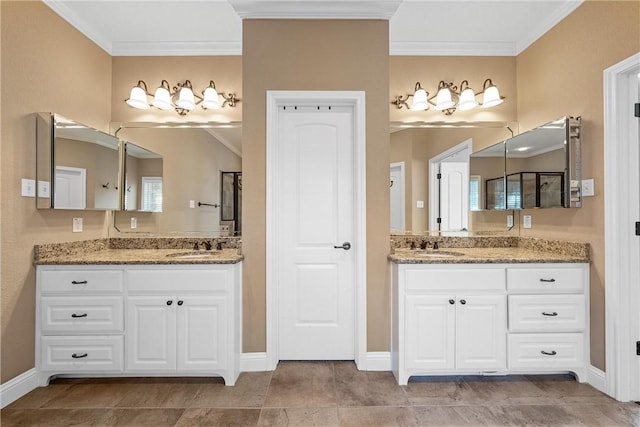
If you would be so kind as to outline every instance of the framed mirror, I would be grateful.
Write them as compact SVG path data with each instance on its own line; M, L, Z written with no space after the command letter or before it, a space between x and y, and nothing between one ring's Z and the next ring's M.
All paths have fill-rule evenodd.
M503 211L500 218L485 211L483 186L486 179L496 176L504 176L504 141L517 132L517 122L489 122L461 123L391 123L390 194L391 225L392 233L443 233L468 235L479 231L503 233L507 229ZM500 144L501 152L488 151L485 155L495 156L496 169L475 170L474 154L494 144Z
M44 112L36 114L36 176L37 182L36 203L39 209L108 210L115 210L119 208L118 199L119 143L116 137L56 114Z
M580 118L564 117L518 135L506 141L506 209L559 208L580 207L580 188L578 184L581 178L580 163Z
M142 232L157 235L220 235L241 234L241 221L224 221L222 215L222 171L242 171L241 142L242 132L241 123L157 123L134 122L112 124L121 140L160 157L162 166L162 212L141 208L142 175L139 170L136 175L127 165L124 169L129 186L135 179L138 184L137 209L133 211L127 200L127 208L114 214L114 227L120 232ZM157 166L144 175L151 178L157 176ZM241 197L232 208L241 211ZM127 155L128 162L131 166L132 159ZM138 158L138 164L146 162ZM136 224L136 229L131 228L131 224Z
M163 160L161 155L130 142L122 142L123 154L121 192L121 206L123 211L156 212L162 212L163 192Z

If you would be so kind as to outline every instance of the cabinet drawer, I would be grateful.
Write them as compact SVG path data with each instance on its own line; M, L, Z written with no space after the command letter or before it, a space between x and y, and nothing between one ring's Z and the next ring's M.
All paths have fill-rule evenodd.
M89 337L58 337L48 336L41 338L40 365L40 370L70 373L77 372L123 371L123 336Z
M127 284L129 291L153 292L155 293L162 292L201 291L221 291L225 290L227 285L230 281L230 276L231 272L229 268L222 268L213 270L133 270L127 271Z
M561 368L580 367L584 366L584 335L580 333L574 333L572 334L509 334L508 341L509 365L509 369L548 368Z
M96 297L77 297L42 297L40 301L40 325L43 333L64 333L69 334L95 332L123 332L123 298L118 296Z
M579 268L548 268L535 268L507 269L507 282L509 291L528 291L549 293L558 292L576 292L584 290L585 269Z
M514 332L580 332L585 330L585 295L511 295L508 299L509 309L509 331Z
M407 291L435 290L450 291L469 290L474 291L483 290L505 290L505 273L504 269L483 269L458 268L454 269L425 269L405 270L406 287Z
M122 292L123 288L123 275L122 271L100 270L46 270L40 272L41 288L41 292L52 293L61 292L83 294L113 292Z

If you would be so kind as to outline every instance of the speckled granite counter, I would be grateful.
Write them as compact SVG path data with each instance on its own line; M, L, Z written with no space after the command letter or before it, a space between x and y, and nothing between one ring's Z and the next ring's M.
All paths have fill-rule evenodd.
M403 236L399 239L393 239L391 245L391 253L388 258L394 263L411 264L434 263L440 264L481 263L589 263L589 244L541 239L510 237L470 237L426 238L419 236ZM421 250L420 246L432 247L434 241L438 241L440 248L436 250L431 249Z
M92 265L145 264L232 264L241 262L244 258L241 252L241 242L239 238L219 238L207 239L185 238L108 238L73 242L36 245L34 249L34 265ZM204 241L211 242L213 249L209 251L202 249L198 251L194 250L194 245ZM218 243L222 249L216 250Z

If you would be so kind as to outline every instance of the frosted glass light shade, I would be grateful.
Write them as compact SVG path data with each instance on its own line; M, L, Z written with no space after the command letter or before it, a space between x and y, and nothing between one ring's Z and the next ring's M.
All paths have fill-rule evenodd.
M429 106L427 100L427 92L423 89L419 89L414 92L413 98L413 102L410 109L414 111L422 111L428 109Z
M169 110L173 108L171 102L170 93L166 88L162 87L158 87L155 92L153 101L152 102L153 106L163 110Z
M130 106L134 108L141 109L148 109L150 108L147 100L147 96L145 90L138 86L136 86L131 89L130 96L125 102Z
M471 88L467 88L461 93L458 104L458 109L462 111L467 111L472 109L476 107L478 103L475 98L475 94Z
M500 96L497 86L491 86L486 88L484 92L482 106L483 108L487 108L495 106L501 104L504 100Z
M451 93L449 89L445 87L445 88L440 89L437 95L435 108L438 110L445 110L454 107L455 103L452 99Z
M220 100L219 95L216 90L212 87L207 87L204 91L204 98L202 103L202 107L208 109L217 109L221 108Z
M187 87L182 87L179 93L179 97L176 103L177 107L187 110L191 110L195 109L196 104L195 103L195 98L193 93L191 89Z

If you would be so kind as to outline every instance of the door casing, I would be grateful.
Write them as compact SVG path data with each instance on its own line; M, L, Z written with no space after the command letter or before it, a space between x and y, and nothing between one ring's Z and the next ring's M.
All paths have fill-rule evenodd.
M277 155L279 142L278 127L279 112L282 107L295 105L302 106L335 105L353 108L354 172L355 224L352 248L355 252L355 353L355 362L359 370L366 370L366 343L367 339L366 326L367 321L366 310L366 148L365 121L365 91L267 91L266 157L266 301L267 369L274 370L279 360L278 351L278 282L279 274L276 256L280 233L278 221L281 195L277 191L280 161Z

